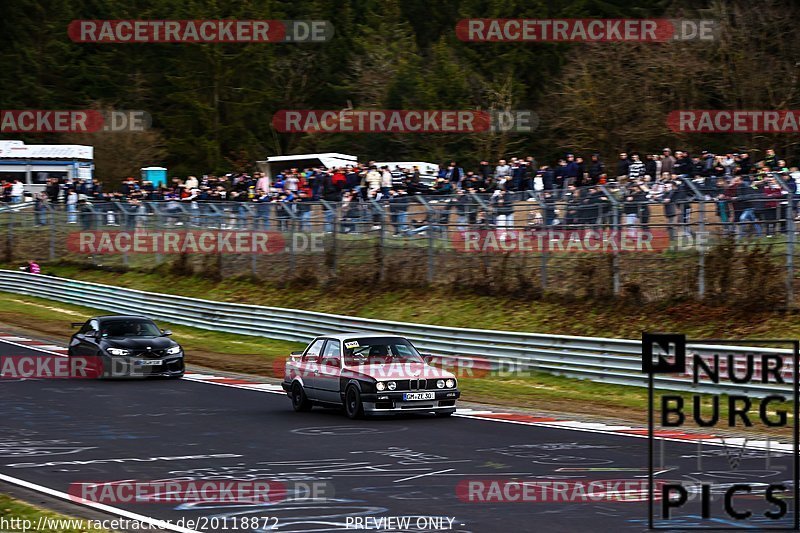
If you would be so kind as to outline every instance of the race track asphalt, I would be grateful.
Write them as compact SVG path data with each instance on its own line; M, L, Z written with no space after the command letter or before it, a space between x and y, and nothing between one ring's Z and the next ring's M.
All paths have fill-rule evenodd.
M457 483L475 479L516 479L532 481L607 479L647 479L647 440L628 436L542 427L460 417L440 419L425 416L349 421L340 411L315 409L308 413L294 413L286 396L185 380L0 380L2 415L0 439L0 474L5 481L26 482L66 493L71 483L129 480L275 480L294 487L296 483L327 482L328 498L255 504L229 503L109 503L112 507L160 519L217 518L185 529L202 531L245 530L277 525L274 531L335 531L355 528L355 518L411 517L412 527L382 531L536 532L642 531L647 529L647 504L643 501L484 503L464 501L457 496ZM697 443L666 442L667 469L658 479L686 479L697 474ZM742 457L742 471L761 472L760 479L769 481L790 479L789 458L779 454L770 458L771 470L763 468L764 457L747 451ZM730 468L726 455L715 449L703 452L703 469L719 480ZM44 356L42 352L0 342L0 356L16 355ZM221 520L260 517L255 528ZM719 517L712 525L737 527L737 522ZM441 518L446 529L438 529L436 520L417 522L418 518ZM761 500L753 497L748 504L761 509ZM711 510L721 515L719 501ZM688 525L694 517L677 524Z

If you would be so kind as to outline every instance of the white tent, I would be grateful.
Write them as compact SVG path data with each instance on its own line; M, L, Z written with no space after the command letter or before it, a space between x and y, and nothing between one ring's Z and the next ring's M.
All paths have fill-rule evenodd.
M317 154L304 154L284 156L274 156L268 157L263 161L256 161L260 171L264 172L271 182L274 175L284 170L291 168L296 168L300 169L307 168L319 167L328 169L340 167L353 166L357 165L357 156L338 153L319 153Z

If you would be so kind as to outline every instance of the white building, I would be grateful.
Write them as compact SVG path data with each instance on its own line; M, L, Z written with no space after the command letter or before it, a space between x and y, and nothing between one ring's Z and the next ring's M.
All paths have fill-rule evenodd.
M92 179L94 170L93 153L93 146L75 145L27 145L20 141L6 141L0 140L0 179L10 180L19 179L26 184L26 191L37 191L42 189L49 178L76 178Z

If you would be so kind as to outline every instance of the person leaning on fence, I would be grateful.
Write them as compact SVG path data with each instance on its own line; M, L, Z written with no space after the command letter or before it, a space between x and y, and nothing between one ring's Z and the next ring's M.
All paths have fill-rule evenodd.
M501 234L501 238L505 238L505 230L513 226L513 196L504 190L498 190L492 195L491 204L494 210L495 220L495 224L498 229L504 230Z
M741 214L738 219L740 223L738 234L740 237L746 231L750 234L749 226L753 226L758 237L762 236L762 229L757 217L756 212L759 202L759 195L758 187L755 183L749 184L742 182L737 189L737 198L741 203L742 209Z
M60 193L60 186L56 178L49 179L45 188L45 192L51 204L54 205L58 202Z
M675 199L677 195L673 181L668 181L664 183L664 191L661 196L660 200L663 206L664 216L667 222L669 237L671 241L675 238L674 226L676 219L677 211Z
M40 274L41 270L40 269L40 265L34 260L29 260L26 266L20 268L26 272L34 274Z
M784 193L781 187L777 182L774 177L768 176L764 181L761 190L763 200L761 203L761 217L766 223L766 231L767 237L773 237L776 231L779 217L779 205Z
M95 220L95 214L91 203L89 203L87 197L84 195L78 195L78 214L80 219L82 230L90 230L94 228Z
M405 191L397 191L393 190L390 192L389 207L391 222L395 229L394 236L399 236L404 234L407 228L407 213L409 206L409 199Z
M361 197L359 193L355 191L349 191L344 193L341 208L343 216L341 225L342 233L352 233L358 230L358 225L362 218Z
M65 202L67 213L67 224L73 224L77 223L78 198L78 194L72 189L68 189L66 195Z
M647 228L650 218L649 194L650 190L647 183L649 179L646 175L644 180L636 186L634 193L634 201L638 207L637 214L640 226L640 227Z
M628 186L623 199L623 211L625 218L625 226L634 226L638 220L638 209L635 184L631 183Z
M49 201L46 192L39 192L35 197L34 209L35 217L35 225L40 226L45 225L47 221L47 213L48 209L47 205Z

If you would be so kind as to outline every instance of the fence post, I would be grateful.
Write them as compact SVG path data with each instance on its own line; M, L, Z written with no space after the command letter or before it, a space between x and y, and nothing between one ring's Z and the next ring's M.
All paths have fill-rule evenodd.
M427 225L428 254L427 277L427 283L432 284L435 278L434 238L433 234L433 230L435 226L435 211L422 196L417 196L416 199L422 204L426 211Z
M337 205L325 200L319 200L323 206L324 223L326 226L328 217L327 212L331 212L332 226L332 243L331 258L329 262L330 274L331 277L335 278L337 274L338 260L338 244L337 240L338 233L339 219L336 207ZM325 226L322 227L325 231Z
M618 232L622 231L620 226L619 213L620 202L608 188L604 185L599 185L600 188L606 196L611 205L612 211L612 230ZM612 253L612 272L613 294L617 296L621 293L620 268L619 261L619 251L615 249Z
M14 231L15 215L15 211L9 209L8 214L9 214L8 223L8 234L7 238L8 254L8 260L13 261L15 256L14 249L15 238Z
M698 226L699 224L698 237L696 240L698 247L699 258L698 271L698 295L700 299L705 298L705 259L706 251L703 237L705 234L705 200L702 196L699 203Z
M794 206L795 192L788 185L780 175L774 174L773 176L787 195L786 224L787 237L786 258L786 307L790 308L794 307L794 256L795 234Z
M790 193L787 209L787 224L786 224L788 235L786 258L786 306L789 308L794 307L794 264L795 226L794 214L793 195Z
M681 179L693 193L698 200L699 205L698 222L699 230L695 240L698 250L698 297L702 299L705 295L705 247L703 243L703 237L705 234L705 196L694 181L682 175Z
M47 204L49 227L49 236L50 240L49 245L49 258L52 262L56 258L55 247L56 241L55 237L56 217L55 213L56 213L55 209L52 205Z
M379 232L379 241L378 245L380 253L379 262L379 281L383 282L385 278L385 254L386 256L385 240L386 211L380 203L374 199L370 199L369 202L379 215L381 220Z
M289 237L290 243L289 241L290 263L290 272L293 273L295 272L296 264L296 255L295 245L296 241L295 234L295 222L293 219L290 226Z
M289 216L289 232L290 272L291 276L295 274L296 264L296 251L295 247L296 243L296 228L300 223L300 217L298 217L296 210L296 204L287 204L286 210Z
M540 252L541 259L540 264L540 282L542 291L546 292L548 284L549 236L548 211L547 200L543 197L542 193L538 193L533 191L527 191L530 198L535 199L541 209L542 219L542 227L547 245L543 246Z

